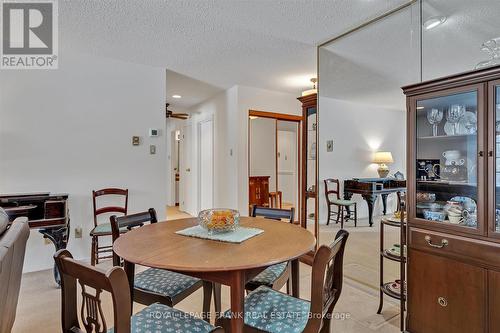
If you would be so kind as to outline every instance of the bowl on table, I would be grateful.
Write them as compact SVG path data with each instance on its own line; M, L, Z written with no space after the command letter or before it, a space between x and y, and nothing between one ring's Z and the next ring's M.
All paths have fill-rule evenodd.
M227 209L208 209L200 212L198 216L198 222L201 227L208 231L209 234L230 232L235 230L239 223L240 215L237 210Z

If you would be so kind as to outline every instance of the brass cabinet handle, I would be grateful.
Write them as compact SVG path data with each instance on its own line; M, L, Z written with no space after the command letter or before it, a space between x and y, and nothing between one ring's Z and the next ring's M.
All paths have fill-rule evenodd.
M446 298L442 297L438 297L438 301L437 299L439 305L443 306L441 307L446 307L448 304L448 300L447 302Z
M428 245L435 248L443 248L449 244L448 240L446 239L442 239L440 245L433 244L432 241L431 236L427 235L425 236L425 240L426 240Z

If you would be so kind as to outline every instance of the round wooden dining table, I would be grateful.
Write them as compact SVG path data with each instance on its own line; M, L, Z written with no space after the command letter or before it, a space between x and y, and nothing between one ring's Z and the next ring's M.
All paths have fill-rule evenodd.
M174 220L147 225L128 232L118 238L113 246L114 252L124 260L124 267L129 279L131 293L133 293L134 277L136 264L149 267L174 271L209 281L226 285L230 287L230 296L232 316L231 323L231 332L236 333L243 332L245 284L269 266L286 261L291 261L291 283L293 296L299 297L299 257L314 249L316 242L315 238L310 232L299 226L288 223L261 218L241 217L239 222L242 226L262 229L264 232L241 243L231 243L202 239L177 234L174 232L197 225L196 218Z

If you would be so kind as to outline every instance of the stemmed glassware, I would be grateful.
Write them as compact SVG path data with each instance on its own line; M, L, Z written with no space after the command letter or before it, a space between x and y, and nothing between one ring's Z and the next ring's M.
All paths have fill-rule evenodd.
M454 105L451 105L447 112L447 121L451 124L453 125L453 135L457 135L459 132L459 123L465 114L465 106L456 104L452 104Z
M427 111L427 119L432 126L433 130L433 136L437 136L438 134L438 124L442 121L443 117L443 111L435 108L431 108L433 109Z

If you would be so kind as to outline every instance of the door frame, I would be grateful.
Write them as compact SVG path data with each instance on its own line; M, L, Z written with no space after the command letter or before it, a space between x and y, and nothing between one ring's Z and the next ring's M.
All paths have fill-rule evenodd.
M295 115L271 112L249 109L247 119L250 117L256 117L274 119L276 123L275 130L275 144L276 148L275 161L275 182L276 190L278 190L278 153L277 149L278 145L278 136L277 121L288 121L297 123L297 138L296 142L297 146L297 151L296 155L297 159L297 201L295 209L295 219L294 223L300 222L301 204L301 178L301 146L302 142L301 131L301 127L303 119L302 115ZM248 141L247 158L248 162L247 171L247 178L250 177L250 148L251 138L250 121L248 121L247 129L248 133ZM250 184L247 189L250 194Z
M211 122L212 138L211 142L212 150L211 148L212 160L212 173L211 177L212 191L212 207L213 209L215 192L214 186L215 168L214 149L215 151L215 133L213 117L212 114L206 118L197 122L197 211L199 212L201 209L201 151L200 146L201 138L201 125L204 123Z
M180 176L180 141L176 141L176 135L178 131L181 132L179 128L175 128L170 131L170 137L171 141L170 146L170 178L170 185L169 185L171 193L170 200L169 204L173 206L180 206L180 193L176 193L177 184L176 183L176 174L179 174L179 178ZM179 202L176 202L176 194L179 196ZM177 158L177 163L173 163L175 162L175 155Z

